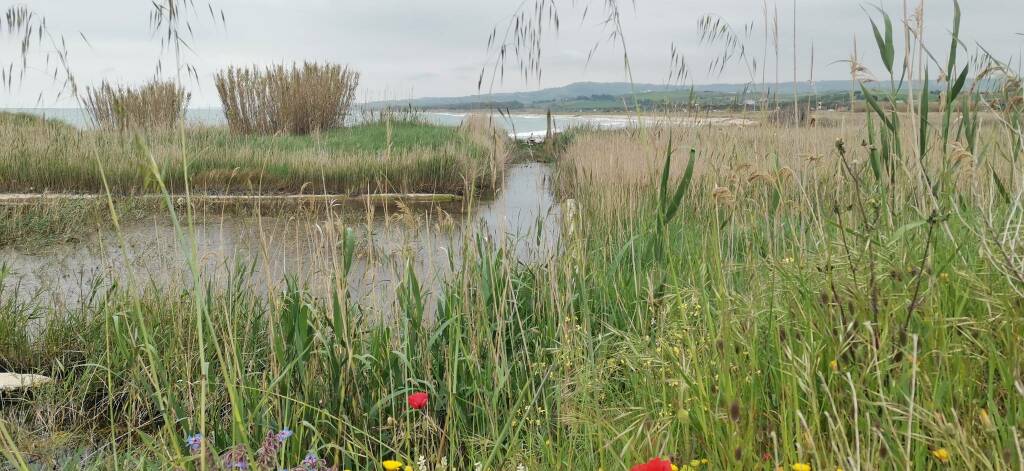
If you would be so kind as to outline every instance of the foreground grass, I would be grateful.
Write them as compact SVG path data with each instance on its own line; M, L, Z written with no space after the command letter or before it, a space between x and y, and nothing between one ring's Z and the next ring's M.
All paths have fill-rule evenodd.
M346 232L330 232L340 250L322 254L336 268L334 296L317 300L296 284L268 297L245 282L253 275L240 269L231 283L160 287L138 295L130 285L72 311L7 298L1 306L0 369L53 374L59 382L3 407L9 457L46 466L211 469L244 460L249 466L276 469L307 459L308 469L380 469L382 460L393 459L425 469L624 469L655 456L716 468L767 469L804 462L816 469L962 468L1015 469L1024 461L1018 429L1024 422L1021 287L982 228L1008 217L1005 205L986 198L989 174L964 172L943 192L939 204L955 204L956 217L937 218L922 209L930 200L912 180L891 187L850 180L835 142L868 139L864 128L818 130L754 129L673 129L674 162L662 181L669 130L575 135L558 162L561 192L576 201L564 228L561 255L540 264L522 265L509 250L480 238L470 241L429 319L424 290L410 271L395 293L394 319L372 320L347 295L345 276L354 245ZM690 146L696 146L692 186L684 186L676 213L669 212ZM1003 158L996 133L984 134L992 150L976 157L976 165ZM632 173L609 166L608 158L621 156L631 148ZM415 410L405 401L415 390L429 393L428 406ZM280 443L275 434L286 428L295 434ZM853 174L870 175L863 158ZM860 204L874 205L876 213L861 213Z
M927 89L921 95L923 114L889 112L877 105L863 121L827 129L737 128L650 129L573 135L557 153L558 191L566 200L559 253L536 263L521 263L512 248L468 232L443 286L423 286L410 268L393 294L393 317L373 320L349 295L348 276L357 245L352 232L328 222L319 231L330 243L319 259L333 269L317 274L334 284L329 297L317 297L292 280L280 293L254 289L244 264L228 282L205 279L197 272L189 285L138 287L147 280L132 280L73 309L0 295L0 370L44 373L58 378L54 384L0 399L0 450L17 469L38 466L72 469L391 469L625 469L658 456L691 468L762 469L1018 469L1024 466L1024 348L1024 264L1021 260L1023 107L1012 105L982 115L979 95L962 96L947 82L942 116L930 117ZM1020 80L1010 76L1004 90L1020 95ZM427 289L440 293L435 306L426 307Z
M151 154L168 189L174 193L184 193L186 155L190 184L194 192L254 194L312 192L316 193L355 194L398 192L464 193L469 185L483 191L493 190L496 172L502 167L505 152L494 153L492 127L479 123L456 128L441 127L410 120L375 122L309 136L238 136L220 128L187 128L184 132L154 131L141 136L111 131L84 131L22 115L0 113L0 140L6 143L0 150L0 174L10 176L0 181L0 192L37 192L104 193L102 169L112 193L120 196L158 192L150 167Z

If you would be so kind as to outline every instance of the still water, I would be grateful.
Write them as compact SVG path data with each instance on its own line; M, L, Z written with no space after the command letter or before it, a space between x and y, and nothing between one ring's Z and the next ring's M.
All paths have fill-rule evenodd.
M90 126L90 119L83 108L26 108L24 109L11 109L7 111L24 112L66 122L76 127L83 128ZM495 115L495 120L511 132L546 130L546 116L541 114L517 114L509 116L501 116ZM227 124L221 108L189 108L186 113L186 119L189 124L209 126L223 126ZM458 126L468 115L464 112L421 112L419 116L432 123L448 126ZM571 124L580 124L585 121L579 117L567 116L559 116L556 125L561 126L567 126ZM362 114L358 112L349 113L346 125L357 124L362 118Z
M281 289L286 276L294 277L319 296L328 294L335 274L340 233L347 227L354 229L359 246L347 283L356 300L368 308L389 312L397 284L411 268L431 297L436 296L444 280L461 264L464 245L484 236L493 244L511 246L513 263L542 263L556 253L562 214L550 188L550 168L541 164L516 165L507 170L503 187L494 199L470 205L439 205L404 208L334 208L316 213L251 217L205 214L180 238L166 213L123 227L119 235L110 229L86 230L79 241L28 251L14 247L0 248L0 267L6 266L11 273L2 280L1 297L41 300L58 305L77 306L117 285L120 290L132 285L137 290L179 289L192 285L189 260L193 260L204 280L224 282L240 271L252 272L245 281L268 291ZM581 125L597 128L625 128L639 122L625 115L559 115L554 118L555 130ZM548 126L546 115L525 113L493 117L512 134L542 131ZM64 121L79 127L88 127L88 118L81 108L19 110ZM220 109L189 109L187 121L200 125L224 125L224 117ZM422 112L422 118L439 125L458 126L469 114L462 112ZM358 123L358 111L351 120Z
M504 186L494 199L477 203L465 212L462 204L403 208L338 208L300 215L243 217L205 214L179 239L168 216L158 214L149 220L123 227L120 236L111 230L94 231L78 241L30 251L9 247L0 249L0 263L11 269L0 295L40 300L59 306L76 306L116 285L127 286L130 280L138 291L191 287L190 259L195 260L204 281L225 282L235 273L251 271L245 282L267 291L281 289L286 275L296 278L316 296L328 295L340 256L339 239L344 226L354 229L358 246L347 282L356 301L369 311L390 312L397 284L411 267L426 292L431 307L445 278L460 265L464 246L473 247L477 236L509 249L512 263L543 263L556 253L562 213L551 192L550 167L535 163L513 166L506 173Z
M571 127L584 126L601 129L620 129L630 127L642 122L645 125L658 124L697 125L706 123L713 124L747 124L731 118L704 118L680 117L669 118L651 115L639 117L622 114L558 114L553 116L553 126L555 130L564 130ZM517 113L508 115L494 115L494 121L510 133L521 134L541 132L547 129L547 115L536 113ZM64 121L77 127L84 128L89 126L89 118L82 108L27 108L25 109L11 109L6 111L25 112ZM213 126L227 125L224 116L220 108L189 108L186 113L186 120L191 124ZM433 111L418 113L422 118L432 123L448 126L457 126L468 116L468 112L450 112ZM354 112L349 115L347 124L357 124L362 118L360 112Z

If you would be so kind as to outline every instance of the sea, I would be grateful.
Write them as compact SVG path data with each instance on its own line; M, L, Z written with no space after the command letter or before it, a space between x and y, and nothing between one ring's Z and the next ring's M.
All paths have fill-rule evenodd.
M554 131L562 131L571 127L583 126L600 129L621 129L635 125L638 121L637 117L623 114L555 114L552 119ZM540 113L517 113L515 114L493 114L495 123L507 130L512 135L525 136L547 131L547 115ZM8 108L1 111L22 112L29 113L47 118L60 120L79 128L88 128L92 122L83 108ZM191 108L186 113L187 124L210 126L221 126L227 123L221 108ZM420 118L435 124L447 126L458 126L469 116L470 112L454 111L450 112L438 111L424 111L416 113ZM357 110L349 114L346 125L359 124L364 114ZM645 121L649 118L640 118Z

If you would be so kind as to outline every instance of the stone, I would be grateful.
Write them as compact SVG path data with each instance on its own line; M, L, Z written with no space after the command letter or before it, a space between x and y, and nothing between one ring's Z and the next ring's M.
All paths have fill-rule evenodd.
M0 391L12 391L40 386L52 382L51 378L45 376L32 374L24 374L5 372L0 373Z

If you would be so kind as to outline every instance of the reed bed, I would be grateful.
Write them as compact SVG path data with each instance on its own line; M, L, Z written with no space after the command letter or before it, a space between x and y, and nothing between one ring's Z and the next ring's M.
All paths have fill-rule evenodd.
M306 62L300 67L294 64L290 67L279 65L262 69L257 67L243 68L231 67L216 74L215 82L231 132L245 134L263 134L286 133L299 135L331 130L344 125L359 82L359 72L334 64L322 64Z
M245 194L271 194L307 192L354 195L372 193L465 193L468 186L485 192L493 190L493 173L502 167L505 149L497 153L482 144L490 142L492 131L437 127L414 120L372 123L308 136L241 136L219 128L186 128L183 142L176 131L153 131L139 135L100 130L80 131L61 126L51 126L35 121L15 125L0 123L0 139L7 143L0 151L0 174L10 176L0 181L0 192L105 193L104 177L114 195L136 195L156 192L150 168L150 155L171 193L185 193L185 162L194 192Z
M715 191L738 198L771 195L783 209L799 212L811 207L827 211L835 201L835 188L849 185L850 174L864 180L875 179L870 156L872 146L864 113L829 113L829 119L836 121L836 126L795 128L787 125L774 125L762 112L748 115L762 124L743 128L717 127L659 127L574 135L558 163L561 174L573 177L560 179L560 190L567 196L577 195L581 188L600 187L603 191L585 192L596 198L591 203L626 217L646 202L642 189L650 187L662 169L664 153L671 143L679 152L696 149L693 173L703 186L694 204L716 207ZM998 188L992 172L1006 179L999 184L1020 186L1020 174L1013 166L1014 141L1007 139L998 113L982 112L978 128L979 141L988 143L991 153L979 155L967 151L964 143L929 147L924 158L908 161L897 177L905 181L901 189L886 196L897 205L918 204L924 182L910 178L919 173L923 162L929 172L942 174L963 196L980 201L989 199ZM914 145L916 127L905 119L900 126L903 146ZM674 159L669 175L678 178L687 169L687 159ZM846 161L837 157L836 142L842 142L848 153ZM942 114L930 113L930 120L941 123Z
M121 131L139 129L143 130L172 129L183 120L191 97L180 85L172 81L154 80L139 87L114 86L105 81L97 88L87 88L83 98L84 108L94 123L100 128Z
M1003 256L1005 231L987 231L1013 221L1013 204L1002 199L990 169L997 168L1008 194L1021 194L1014 139L997 113L981 114L969 173L961 141L946 142L938 124L926 137L922 162L909 150L920 143L908 125L893 131L906 150L898 158L895 181L871 169L871 147L844 144L875 139L865 117L852 117L839 128L713 127L574 133L557 160L559 193L570 199L558 255L522 264L508 247L469 232L452 260L451 276L439 286L428 285L409 270L389 294L392 317L374 318L350 296L349 272L362 244L337 221L317 224L325 243L316 278L331 287L329 297L318 296L294 280L266 293L255 273L240 268L230 280L197 279L139 290L127 286L71 310L6 296L0 310L5 331L1 368L49 374L59 380L2 412L11 455L34 465L97 468L178 467L188 469L227 469L240 463L254 469L380 469L386 460L421 469L626 469L657 456L694 468L793 469L971 468L1014 469L1024 462L1018 428L1024 415L1020 383L1024 327L1017 292L1022 286ZM933 189L912 176L921 169L945 179L935 204Z
M1024 331L1015 281L984 227L1011 220L987 173L975 172L968 182L945 186L940 200L955 212L942 220L927 210L929 191L906 177L891 187L867 168L848 170L836 141L866 137L867 128L807 129L745 127L680 129L662 131L575 134L558 163L560 192L573 200L559 256L526 265L482 235L466 235L450 276L441 286L429 286L408 270L391 294L393 317L371 319L349 295L348 270L360 244L341 224L321 224L326 246L339 248L320 254L331 296L317 297L297 282L267 294L253 273L241 270L229 281L206 280L110 293L71 311L6 296L4 368L48 374L60 380L2 414L18 457L38 465L135 468L142 461L168 467L219 469L241 462L252 468L379 469L389 459L419 469L626 469L655 455L697 468L772 469L804 464L816 469L942 468L952 466L1013 470L1023 461L1017 426L1023 418L1019 341ZM977 160L1000 159L1008 135L983 122L978 141L989 144ZM928 149L942 148L941 132L929 136ZM691 166L687 153L691 144L699 147ZM428 291L438 295L427 315Z
M574 134L556 163L565 219L557 253L528 263L516 258L513 248L471 231L450 257L451 276L438 286L426 286L410 268L391 293L391 317L373 318L350 295L349 274L359 241L338 221L317 225L327 248L317 259L332 269L318 276L332 286L329 296L315 296L293 279L269 294L248 287L249 271L217 284L195 272L192 281L139 292L131 286L71 310L8 298L0 306L4 365L56 376L59 380L0 410L0 449L16 467L223 469L483 470L566 469L648 470L683 469L1018 469L1024 466L1024 366L1021 258L1021 111L1013 107L985 111L978 95L947 82L942 114L929 114L929 90L921 90L920 113L891 111L877 102L897 100L880 93L864 117L837 128L712 127ZM877 42L890 73L894 71L889 18ZM33 333L30 318L48 319ZM428 291L438 296L428 312Z

